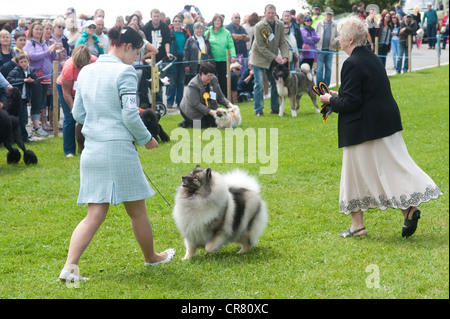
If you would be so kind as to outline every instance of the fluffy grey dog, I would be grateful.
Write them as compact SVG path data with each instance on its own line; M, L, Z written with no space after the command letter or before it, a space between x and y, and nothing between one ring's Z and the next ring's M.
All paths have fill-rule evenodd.
M187 175L182 177L182 183L177 189L173 214L177 226L185 241L186 253L183 260L189 259L194 255L197 248L204 247L209 253L215 253L224 245L231 242L239 243L242 247L239 253L247 252L256 244L267 223L268 218L265 204L260 195L260 187L256 179L242 171L238 170L222 175L208 168L203 170L198 164L194 170Z

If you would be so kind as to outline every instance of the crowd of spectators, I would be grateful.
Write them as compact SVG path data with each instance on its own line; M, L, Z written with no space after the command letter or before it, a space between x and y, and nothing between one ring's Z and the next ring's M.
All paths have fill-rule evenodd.
M185 87L197 73L201 62L213 62L221 90L227 95L227 49L230 55L232 103L253 98L254 79L253 66L248 63L255 36L255 26L264 17L255 12L242 15L236 11L230 18L216 13L210 21L203 17L198 7L187 5L172 18L156 8L151 11L151 21L144 22L140 11L135 11L124 17L117 17L115 26L130 26L139 32L144 39L144 45L134 65L139 77L139 98L147 100L150 58L152 53L156 53L156 62L168 63L175 60L172 67L167 71L170 80L166 91L168 107L179 107ZM109 40L106 34L107 28L112 26L105 26L105 10L97 9L93 15L78 14L74 8L68 8L64 14L54 20L36 21L32 19L19 19L15 30L7 23L0 32L0 69L1 73L0 94L5 95L5 88L10 84L6 81L13 79L8 75L17 65L16 55L22 53L28 56L29 66L36 75L35 85L28 85L29 91L24 98L24 103L30 105L30 117L33 135L46 137L53 128L52 103L52 61L58 61L59 74L75 48L82 45L87 47L94 58L109 52ZM436 30L442 31L444 37L442 46L445 50L448 33L448 12L442 21L438 21L436 13L430 2L423 18L417 10L411 13L405 13L400 6L381 10L375 5L364 6L364 2L354 6L352 13L365 21L369 31L367 46L378 54L385 66L388 53L393 50L393 67L399 72L407 72L408 59L407 40L409 34L416 36L415 42L419 48L423 35L422 24L427 21L428 44L430 49L435 49ZM330 85L332 56L338 46L336 21L330 7L323 10L315 5L310 12L296 14L295 10L277 11L277 19L284 24L284 35L289 48L288 62L292 72L297 72L301 63L308 63L316 73L316 81ZM156 101L163 102L163 92L161 84Z

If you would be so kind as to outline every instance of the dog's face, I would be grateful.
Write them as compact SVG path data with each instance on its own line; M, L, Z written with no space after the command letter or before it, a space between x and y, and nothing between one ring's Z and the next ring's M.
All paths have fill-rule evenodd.
M186 192L190 195L201 194L205 195L209 193L211 189L211 184L212 174L210 168L204 169L201 168L199 164L187 175L182 177L182 183L181 185Z
M282 64L277 64L273 70L273 75L274 79L280 83L283 83L288 77L290 73L290 72L286 65Z
M230 128L232 124L232 118L230 113L229 110L224 109L222 108L218 108L216 111L215 121L217 126L219 129L226 128Z
M229 115L228 114L227 110L222 108L218 108L216 111L216 117L221 118L225 118Z
M153 136L156 138L159 134L159 126L158 126L160 115L155 113L152 109L147 109L140 113L140 116L144 124L148 130L151 134Z

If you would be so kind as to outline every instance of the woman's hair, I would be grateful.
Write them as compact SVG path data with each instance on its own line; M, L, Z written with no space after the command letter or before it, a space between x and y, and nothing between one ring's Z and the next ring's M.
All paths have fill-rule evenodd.
M43 23L42 24L43 28L48 27L46 26L51 26L52 30L53 28L53 22L50 20L45 20L41 22Z
M199 73L204 74L208 74L212 73L215 74L216 72L215 66L211 63L209 62L205 62L201 64L199 68Z
M69 18L67 18L65 22L66 24L67 29L70 31L76 31L78 30L78 26L75 18L71 17Z
M213 22L217 19L219 19L221 22L221 26L223 26L224 19L221 14L216 13L213 18L212 21Z
M132 19L132 18L136 16L138 20L139 24L141 21L140 16L136 14L132 14L132 15L127 17L127 24L130 24Z
M73 50L72 55L72 64L78 67L82 67L89 64L91 59L91 55L88 47L84 45L80 45Z
M40 25L42 28L42 24L39 22L35 22L31 24L30 29L30 30L27 36L27 40L31 40L33 36L33 32L35 27L38 25ZM40 41L41 41L42 37L41 35L41 39L37 39Z
M183 15L183 17L182 21L183 21L185 25L189 25L194 24L194 20L192 16L189 12L185 12Z
M251 14L248 18L248 20L247 20L251 27L252 26L253 26L257 24L260 20L260 19L257 13L255 12Z
M12 41L10 32L8 31L9 30L4 29L0 30L0 37L7 36L8 36L10 40L9 46L10 46L12 42L11 41Z
M380 26L384 26L386 19L386 15L389 14L390 16L390 13L388 12L383 12L381 16L379 21L380 25ZM392 18L391 16L390 19L388 22L388 27L392 28L393 27Z
M114 27L109 30L108 35L110 42L111 46L115 46L118 47L125 43L126 44L131 43L133 48L138 49L142 48L143 44L144 44L143 39L137 31L130 27L124 27L121 29Z
M176 19L182 20L181 21L182 24L185 20L185 16L184 15L180 13L180 14L175 15L172 20L172 22Z
M338 25L338 31L340 36L345 39L349 40L353 39L355 46L364 46L367 42L367 38L368 30L367 26L364 21L355 16L349 16L341 21Z
M61 17L59 17L53 20L53 28L55 28L59 25L66 27L65 26L65 19Z
M195 22L193 26L193 29L201 28L203 31L205 28L205 27L203 23L201 22Z

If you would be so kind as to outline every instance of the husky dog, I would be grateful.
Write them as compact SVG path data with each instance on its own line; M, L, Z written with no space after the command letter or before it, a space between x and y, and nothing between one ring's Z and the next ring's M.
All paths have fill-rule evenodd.
M203 170L198 164L191 173L182 177L182 183L177 189L173 216L177 226L185 242L186 252L183 260L189 259L194 255L197 248L204 247L209 253L215 253L224 245L231 242L239 243L242 247L239 253L247 252L256 244L267 223L267 215L266 206L260 195L260 187L256 179L242 171L236 170L223 175L213 171L209 168Z
M298 69L296 73L291 73L287 65L277 64L273 71L273 76L277 83L277 89L280 99L279 116L283 116L284 111L285 99L289 97L291 104L291 113L293 117L297 117L297 112L300 106L300 99L304 93L308 93L315 107L316 113L320 112L319 108L316 101L316 97L315 92L311 89L314 85L313 78L309 65L304 62L301 66L301 73Z
M241 118L239 106L235 105L232 107L227 109L219 108L216 111L215 121L217 126L219 129L230 128L234 128L240 125L241 123Z

